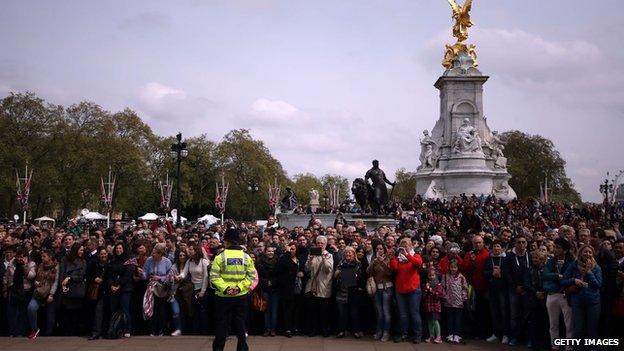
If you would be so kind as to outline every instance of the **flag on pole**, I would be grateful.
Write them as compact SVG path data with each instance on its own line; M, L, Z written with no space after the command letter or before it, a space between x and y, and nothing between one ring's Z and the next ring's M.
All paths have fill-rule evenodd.
M277 184L277 177L275 180L275 185L273 186L272 187L269 183L268 190L268 201L269 207L271 211L275 212L280 194L281 190L281 186Z
M227 198L228 191L229 187L229 182L226 186L224 179L224 176L222 175L221 185L220 186L218 181L216 184L215 199L215 206L220 212L223 216L225 209Z
M21 206L25 212L28 208L28 203L33 171L31 170L28 174L28 166L26 166L26 170L24 176L24 178L20 178L19 171L16 171L17 180L16 181L17 195L17 199Z

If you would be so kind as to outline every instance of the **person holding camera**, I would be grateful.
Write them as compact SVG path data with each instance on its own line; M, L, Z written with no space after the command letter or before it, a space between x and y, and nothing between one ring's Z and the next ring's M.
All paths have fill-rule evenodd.
M597 338L600 312L600 289L603 283L602 272L594 257L594 250L592 246L588 245L583 245L578 251L577 260L571 264L566 270L563 276L561 283L566 289L566 295L569 295L573 318L574 332L574 338Z
M399 246L393 253L389 265L390 269L396 272L396 295L400 319L401 336L395 342L407 341L408 337L408 329L410 324L408 318L411 319L412 331L412 341L415 345L421 342L422 334L422 323L420 313L420 303L422 296L422 291L420 288L420 268L423 263L421 256L414 251L411 238L407 237L403 237L399 242Z
M25 334L27 321L27 306L33 294L34 281L36 276L36 265L34 261L29 260L27 251L23 248L16 251L15 257L7 267L6 271L3 278L3 295L7 302L7 316L9 327L9 335L13 337L16 336L22 336Z
M393 282L392 271L389 266L389 255L384 244L379 241L374 244L375 255L367 269L367 273L373 278L376 287L374 296L377 315L377 326L374 340L388 341L390 337L391 319L391 311L392 299L394 295L394 286Z
M308 299L308 303L310 320L309 336L315 336L319 331L319 327L324 337L330 336L330 301L332 294L332 277L334 265L334 259L332 254L327 251L327 238L320 234L316 239L316 247L310 249L309 255L305 265L305 269L309 276L305 289L305 294Z

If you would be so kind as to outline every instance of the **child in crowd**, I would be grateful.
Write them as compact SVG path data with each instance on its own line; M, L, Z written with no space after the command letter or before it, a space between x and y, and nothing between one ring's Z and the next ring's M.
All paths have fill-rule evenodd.
M460 335L461 329L461 324L464 305L468 298L468 288L466 279L459 271L458 262L452 259L449 263L449 271L443 277L442 283L444 291L444 306L447 314L448 332L447 341L453 343L461 343L462 339Z
M444 289L442 283L440 282L437 274L435 268L430 268L427 272L427 282L424 291L424 308L427 315L427 319L429 334L430 335L426 342L442 343L440 323L441 307L441 301L444 296Z

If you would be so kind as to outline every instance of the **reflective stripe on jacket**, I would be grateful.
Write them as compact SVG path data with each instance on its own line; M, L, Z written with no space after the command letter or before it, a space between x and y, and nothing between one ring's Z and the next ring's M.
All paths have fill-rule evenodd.
M210 282L215 290L215 295L222 297L237 297L247 294L257 286L258 282L258 276L253 261L249 255L245 253L242 249L234 247L225 250L214 259L212 267L210 271ZM225 291L229 287L238 287L241 291L236 295L226 295Z

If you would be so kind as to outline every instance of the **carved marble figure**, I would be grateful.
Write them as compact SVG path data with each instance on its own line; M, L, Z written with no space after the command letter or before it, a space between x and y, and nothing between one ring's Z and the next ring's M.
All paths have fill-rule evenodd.
M472 126L469 119L465 118L462 123L462 124L458 129L453 145L453 153L463 153L482 152L482 144L481 139L478 133L477 129Z

